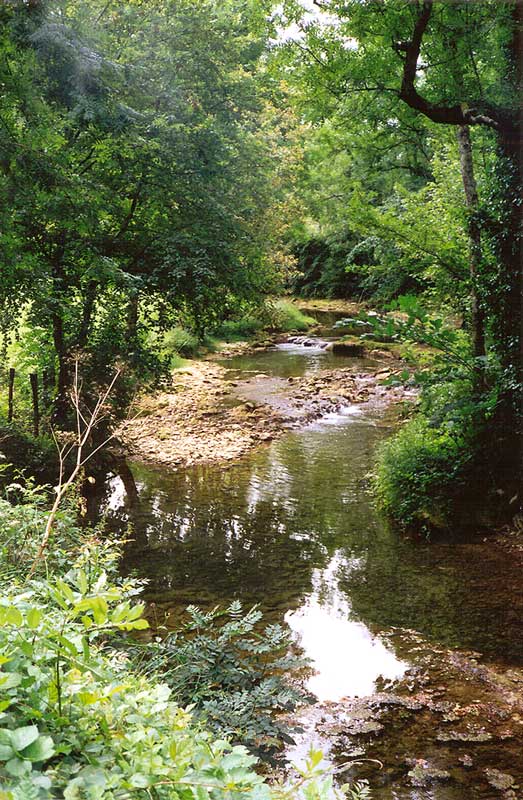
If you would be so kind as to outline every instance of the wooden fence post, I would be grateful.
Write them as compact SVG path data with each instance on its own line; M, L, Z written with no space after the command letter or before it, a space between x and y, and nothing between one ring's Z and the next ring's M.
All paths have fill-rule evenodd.
M33 416L33 428L34 436L38 438L39 432L39 411L38 388L38 377L37 373L30 373L30 379L32 394Z
M8 423L11 423L13 419L13 399L14 389L15 369L10 367L9 372L8 395Z
M52 388L54 384L54 378L52 370L45 369L42 374L42 401L44 409L46 409L50 406L51 398Z

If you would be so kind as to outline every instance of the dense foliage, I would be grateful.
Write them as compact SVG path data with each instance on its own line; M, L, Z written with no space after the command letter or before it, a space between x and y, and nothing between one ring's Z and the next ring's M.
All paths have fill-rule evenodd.
M489 495L498 513L513 514L521 502L520 480L523 462L523 365L521 303L523 245L521 124L523 43L523 5L519 2L439 3L432 0L416 3L399 0L318 3L315 11L291 0L279 8L279 21L286 33L272 63L294 88L293 100L309 126L302 185L306 214L294 228L294 243L299 269L293 284L303 294L346 296L384 305L405 295L416 296L425 310L416 327L409 324L381 333L421 341L443 355L436 364L417 419L386 450L380 468L379 493L387 512L406 525L429 514L428 506L451 496L463 500L471 481L476 496ZM475 511L469 497L469 514L474 523Z
M94 377L122 356L142 373L156 368L149 334L152 328L166 329L179 319L201 337L207 327L227 317L237 305L256 302L278 285L286 207L296 161L292 114L283 107L281 86L265 77L261 58L271 29L257 3L164 1L107 4L101 0L40 0L3 4L0 10L2 113L0 129L1 267L0 294L3 347L24 336L23 354L33 368L58 370L58 395L64 399L72 353L84 352ZM27 325L19 328L21 308Z

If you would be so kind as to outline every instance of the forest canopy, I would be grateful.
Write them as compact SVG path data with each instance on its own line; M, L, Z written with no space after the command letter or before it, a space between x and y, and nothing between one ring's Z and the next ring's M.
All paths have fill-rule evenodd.
M148 3L94 0L14 0L1 6L0 227L2 268L0 317L4 364L55 375L51 414L64 425L73 361L81 358L87 383L93 385L117 365L125 364L127 387L121 405L143 379L164 373L173 348L191 353L223 324L256 331L275 313L266 299L285 291L308 296L353 298L379 307L398 302L420 324L423 316L452 319L457 344L448 350L444 392L452 384L480 414L487 431L495 428L501 456L495 470L506 475L519 474L522 461L522 264L521 163L522 3L384 0L296 2L152 0Z
M23 308L31 327L39 332L49 366L56 357L59 366L58 393L62 395L67 381L67 363L76 349L91 352L100 370L140 345L140 323L166 328L178 314L200 333L242 303L255 301L279 287L280 275L274 265L284 260L283 241L289 181L295 168L293 117L283 101L281 83L268 77L261 61L271 29L257 3L173 2L50 2L4 3L1 9L1 60L2 111L0 131L1 174L2 328L5 337L12 336Z

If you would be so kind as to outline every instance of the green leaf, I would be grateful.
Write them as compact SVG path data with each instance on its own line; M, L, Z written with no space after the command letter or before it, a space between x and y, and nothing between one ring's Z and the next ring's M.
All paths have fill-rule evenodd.
M2 673L0 676L0 687L3 691L16 687L21 683L22 679L22 675L18 673Z
M14 777L22 777L27 774L31 771L31 767L30 763L19 758L13 758L6 763L5 768L8 773Z
M40 737L22 752L22 757L32 762L39 762L47 760L52 757L55 753L54 743L52 738L48 736L38 736Z
M18 752L23 750L37 740L39 735L38 727L34 726L27 726L19 728L11 732L11 741L14 749Z
M10 759L13 755L13 749L11 741L11 736L9 731L5 729L0 729L0 761L6 761Z
M20 627L23 625L23 617L21 612L15 606L11 606L6 609L6 622L15 626Z
M88 589L88 583L86 574L84 570L79 570L77 574L77 584L80 591L83 595L87 593Z
M61 579L56 579L56 585L60 592L62 597L67 601L71 603L74 602L74 594L70 586Z
M144 630L149 628L149 624L147 620L142 618L126 623L121 624L125 629L134 630Z
M150 780L145 774L136 773L131 777L130 782L131 786L138 788L145 788L150 785Z
M35 608L31 608L27 613L26 618L28 627L32 629L37 628L40 623L42 619L42 613L39 609Z

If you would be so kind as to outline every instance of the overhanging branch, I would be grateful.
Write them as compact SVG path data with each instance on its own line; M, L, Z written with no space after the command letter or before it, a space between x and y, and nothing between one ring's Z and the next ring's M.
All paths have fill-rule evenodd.
M413 109L423 114L436 123L455 125L482 125L495 129L500 127L501 117L506 115L496 113L495 109L489 109L489 113L479 113L477 109L471 108L464 104L456 104L452 106L442 106L431 103L416 90L416 76L422 41L431 17L433 6L433 0L424 0L410 41L398 43L396 49L404 54L403 59L403 72L402 81L399 97Z

